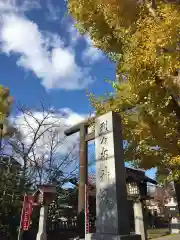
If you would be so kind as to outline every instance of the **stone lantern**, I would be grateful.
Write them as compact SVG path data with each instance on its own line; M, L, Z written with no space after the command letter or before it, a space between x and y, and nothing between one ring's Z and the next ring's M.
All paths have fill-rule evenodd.
M165 205L166 209L166 211L170 217L170 230L171 234L179 234L180 232L180 222L178 216L179 218L179 211L177 202L173 199L175 198L171 198L171 200Z
M145 222L144 209L144 200L148 200L147 188L147 184L148 182L152 184L156 184L158 183L154 180L146 176L144 171L126 167L126 171L127 175L126 182L127 193L128 199L132 201L133 202L134 220L135 229L135 233L141 235L141 239L143 240L147 240L147 231Z
M48 213L48 205L54 200L56 193L56 187L52 185L40 185L39 187L38 185L38 190L33 194L34 198L34 201L36 204L41 206L40 211L39 223L39 227L36 240L45 240L47 239L46 228L46 224Z

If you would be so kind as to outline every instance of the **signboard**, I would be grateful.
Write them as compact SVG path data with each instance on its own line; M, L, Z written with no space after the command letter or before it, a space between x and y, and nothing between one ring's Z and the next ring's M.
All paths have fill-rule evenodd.
M27 231L29 228L32 212L33 205L33 201L32 196L25 195L24 198L23 206L21 216L20 229L24 231Z
M88 234L90 232L89 219L89 200L88 187L86 183L85 188L85 234Z

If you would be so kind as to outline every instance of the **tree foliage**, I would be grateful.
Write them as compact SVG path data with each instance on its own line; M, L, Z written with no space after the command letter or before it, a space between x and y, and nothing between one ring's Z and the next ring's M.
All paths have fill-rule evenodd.
M119 26L128 26L132 22L136 20L136 13L138 13L138 5L132 0L127 1L123 0L123 7L118 0L105 0L101 1L101 0L96 1L90 0L91 1L81 0L77 1L73 0L68 1L69 6L69 10L73 17L76 19L78 28L79 28L82 34L89 33L91 37L94 42L96 47L103 49L106 53L113 52L117 53L121 50L122 44L122 37L124 33L124 29ZM128 9L133 9L130 11L125 11ZM125 19L124 13L128 17Z
M10 109L12 102L12 97L10 95L9 89L4 87L1 84L0 87L0 113L5 114L5 116L8 116L10 111Z
M12 98L10 95L10 92L8 88L4 87L1 84L0 87L0 111L1 123L3 122L4 125L2 135L5 136L10 135L13 129L9 125L7 121L7 117L8 117L10 112L13 99ZM5 119L2 119L2 115L3 117Z
M17 168L12 165L11 162L7 161L7 158L1 158L0 171L0 234L2 238L6 236L10 239L12 239L16 236L17 239L17 232L20 220L21 206L21 197L22 191L20 187L20 179L21 177L20 168Z
M153 2L146 1L139 3L137 1L99 0L95 1L73 0L69 0L69 11L75 19L83 34L89 34L93 41L95 46L102 50L116 62L116 83L112 82L113 89L113 93L97 99L93 94L89 94L90 101L97 114L101 114L110 110L113 110L121 113L123 125L123 137L125 141L125 160L145 169L156 167L160 170L164 168L168 171L170 180L179 178L180 174L180 142L179 138L180 120L179 96L180 92L179 78L180 60L180 45L179 41L180 33L180 6L177 2L171 3L161 1Z

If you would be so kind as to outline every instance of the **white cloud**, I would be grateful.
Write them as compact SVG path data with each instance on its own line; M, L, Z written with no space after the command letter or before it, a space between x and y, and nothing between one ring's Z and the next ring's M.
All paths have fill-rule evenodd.
M35 9L40 8L40 1L38 0L1 0L0 5L0 13L6 13L11 12L9 13L16 12L21 13L29 11L32 9Z
M51 0L47 0L46 4L47 6L48 11L47 18L49 21L56 21L60 20L60 14L61 10L59 2L58 1L58 5L55 6L55 4L54 6Z
M69 23L67 29L68 34L69 32L69 40L71 45L74 46L77 44L80 39L85 41L86 46L82 54L83 60L87 62L88 64L92 64L96 62L101 60L104 57L102 51L101 51L93 46L93 42L92 41L88 35L81 36L76 28L75 29L74 23Z
M69 35L69 41L71 46L75 46L78 42L79 40L83 38L79 33L77 29L75 28L74 23L68 22L68 25L66 22L67 26L67 31Z
M102 59L103 58L103 54L102 51L101 51L93 46L93 43L89 36L87 36L86 39L86 44L87 44L86 48L83 53L83 57L85 61L87 61L92 64L93 63L94 63Z
M75 149L76 152L79 148L78 143L78 134L74 134L71 136L65 138L64 133L65 129L71 126L84 120L87 115L82 115L75 112L68 108L63 108L58 111L54 111L52 108L49 112L36 111L32 112L31 111L27 112L22 112L18 115L12 118L11 121L15 127L19 130L20 134L20 142L24 143L28 150L34 140L35 135L36 136L36 140L33 148L29 155L31 159L33 158L32 153L35 153L37 159L38 158L50 154L50 149L52 146L51 139L52 141L52 134L55 134L55 140L57 144L57 148L54 154L66 155L71 148L77 143L77 147ZM40 121L44 120L43 124L40 125L38 122L42 122ZM62 144L58 144L58 143L62 141ZM36 134L37 131L37 136Z
M71 153L70 157L75 157L75 162L70 163L70 167L74 166L79 158L79 133L76 133L70 136L65 137L64 132L66 129L76 124L81 122L88 117L88 114L79 114L75 112L68 108L62 108L56 111L53 107L46 111L42 111L43 109L31 111L32 110L21 110L18 114L14 116L9 119L11 124L18 130L18 134L16 134L15 138L10 138L9 143L5 142L2 149L4 154L13 155L14 158L22 164L23 162L22 155L17 152L19 151L12 151L12 148L10 148L10 142L16 145L20 152L24 154L29 150L34 141L34 144L28 156L29 158L29 164L33 165L35 161L39 163L45 158L45 162L49 157L52 152L55 159L59 159L59 164L61 157L66 156ZM93 153L94 149L93 147L89 152L90 160L91 164L94 160ZM91 141L89 145L90 146L95 145ZM24 145L24 151L22 148L22 142ZM55 148L51 153L51 147ZM39 124L43 119L44 121L43 123ZM70 170L69 168L65 170L68 172ZM54 141L52 144L52 139Z
M61 38L58 34L49 32L47 31L43 31L44 41L47 43L45 44L47 48L57 48L62 47L60 48L64 47L64 43Z
M89 37L85 36L81 36L73 25L66 21L67 31L69 34L69 47L65 47L64 43L58 34L45 31L40 31L38 25L24 16L25 12L36 8L40 8L40 1L18 0L5 0L0 2L0 51L10 56L14 53L18 58L17 65L25 70L33 72L36 77L40 79L42 84L47 90L52 89L75 90L82 89L91 84L94 80L90 74L90 66L97 61L101 60L103 56L101 52L94 47ZM81 56L83 59L86 67L79 66L76 61L75 48L76 45L81 38L86 42L86 47ZM50 0L46 4L49 12L54 13L49 15L49 16L55 14L58 16L59 9L55 8ZM56 15L52 18L56 18Z
M51 50L52 44L52 33L50 39L47 34L43 35L40 31L35 23L23 17L18 16L14 14L5 14L2 18L2 25L0 34L1 44L1 50L7 54L11 54L12 53L17 54L20 56L17 62L18 66L20 66L28 70L31 70L37 77L41 79L44 87L48 89L57 88L68 90L82 89L93 81L89 74L89 69L80 67L76 64L75 57L74 53L69 49L62 46L62 42L60 38L58 40L55 34L56 42L56 46L55 44Z
M22 110L15 116L10 119L11 123L19 130L19 135L17 132L14 137L10 138L6 144L6 146L14 145L15 146L14 150L6 148L5 151L12 155L17 161L24 165L24 160L23 156L28 153L26 158L27 162L26 162L29 167L28 172L29 176L37 183L48 182L51 170L56 169L61 171L64 173L64 177L71 176L77 174L78 170L79 156L79 134L74 134L71 136L65 138L64 133L65 129L73 125L82 121L87 115L79 114L75 112L68 108L62 108L57 111L52 108L48 111L41 109L36 111L26 110ZM41 171L39 173L39 167L41 167Z

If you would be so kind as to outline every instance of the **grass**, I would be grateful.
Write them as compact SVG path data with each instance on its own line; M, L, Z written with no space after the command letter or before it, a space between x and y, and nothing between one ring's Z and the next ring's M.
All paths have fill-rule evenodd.
M149 239L153 239L169 235L169 229L148 229L148 237Z

